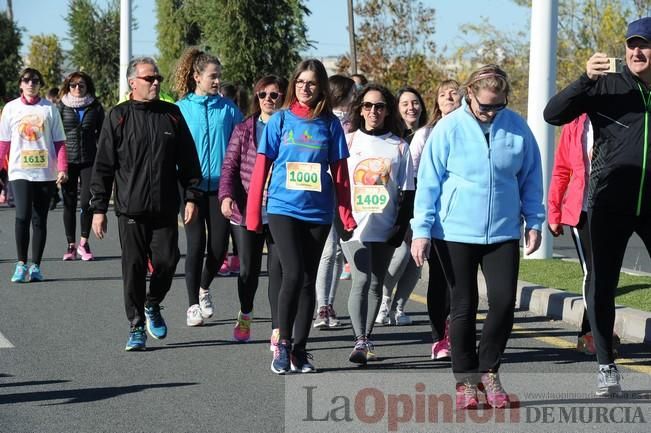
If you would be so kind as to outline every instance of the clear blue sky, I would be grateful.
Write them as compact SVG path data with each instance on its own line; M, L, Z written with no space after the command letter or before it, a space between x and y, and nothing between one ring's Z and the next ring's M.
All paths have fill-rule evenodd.
M423 0L424 5L436 8L435 40L440 50L445 46L452 50L456 47L460 34L457 29L462 23L479 23L482 17L487 17L492 24L501 29L514 32L527 29L530 15L530 10L516 5L510 0ZM306 19L309 40L314 41L315 48L307 53L320 57L343 54L348 51L347 14L347 0L309 0L305 3L313 13ZM62 41L64 49L69 49L70 45L67 39L67 23L65 18L68 0L13 0L14 16L19 25L25 29L23 37L23 52L29 44L31 35L40 34L57 34ZM132 0L135 7L133 15L137 17L139 27L133 35L133 55L157 55L155 25L156 21L155 0ZM101 7L105 7L107 0L94 0ZM0 0L0 9L6 9L5 0Z

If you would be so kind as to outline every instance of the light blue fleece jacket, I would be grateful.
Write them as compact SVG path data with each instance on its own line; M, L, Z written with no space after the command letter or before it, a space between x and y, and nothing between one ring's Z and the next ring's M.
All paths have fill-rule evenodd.
M202 191L211 192L217 191L219 183L223 161L228 143L232 132L235 126L242 121L243 117L236 105L229 99L219 95L213 96L199 96L192 92L177 102L193 137L199 158L203 179L199 187Z
M505 109L497 113L489 129L490 138L488 143L479 123L472 114L464 100L462 108L453 112L439 121L428 138L421 158L417 179L414 215L411 224L414 238L433 238L450 241L475 244L492 244L520 238L522 218L528 228L540 230L545 217L541 161L537 143L526 122L515 112Z

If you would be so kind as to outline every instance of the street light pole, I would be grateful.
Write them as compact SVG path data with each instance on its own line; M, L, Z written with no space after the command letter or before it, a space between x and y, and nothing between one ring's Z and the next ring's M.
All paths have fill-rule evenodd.
M528 104L528 116L527 120L539 146L541 156L544 193L544 202L546 203L553 164L554 138L554 127L546 123L543 117L543 111L550 98L554 95L556 88L556 62L557 40L558 6L558 0L533 0L531 16ZM536 259L551 258L553 244L549 232L543 226L541 247L536 252L526 257Z
M355 43L354 21L353 0L348 0L348 23L349 37L351 60L351 74L357 74L356 44Z
M126 75L129 62L131 58L131 0L121 0L120 5L120 65L119 88L119 100L125 97L129 91Z

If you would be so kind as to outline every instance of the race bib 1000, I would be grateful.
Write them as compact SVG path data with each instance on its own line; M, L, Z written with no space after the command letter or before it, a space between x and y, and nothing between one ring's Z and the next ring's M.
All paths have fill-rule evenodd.
M286 167L287 174L286 183L286 188L292 190L301 190L321 192L322 191L321 178L321 164L317 163L297 162L287 162Z

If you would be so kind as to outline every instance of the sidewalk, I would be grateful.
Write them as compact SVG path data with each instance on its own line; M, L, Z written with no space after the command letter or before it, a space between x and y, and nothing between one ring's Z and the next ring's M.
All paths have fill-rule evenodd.
M537 285L524 281L518 281L516 304L516 309L527 310L534 314L558 320L580 327L583 316L584 306L582 297L575 294L560 290ZM615 332L624 340L636 343L651 344L651 313L616 305ZM486 298L486 287L484 279L480 275L479 280L479 293L482 298Z

